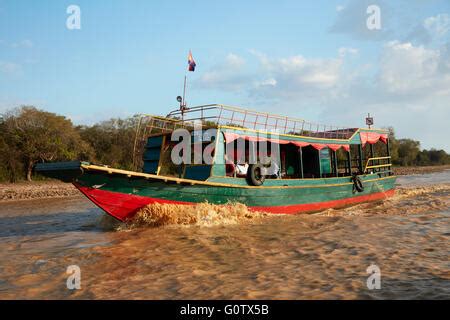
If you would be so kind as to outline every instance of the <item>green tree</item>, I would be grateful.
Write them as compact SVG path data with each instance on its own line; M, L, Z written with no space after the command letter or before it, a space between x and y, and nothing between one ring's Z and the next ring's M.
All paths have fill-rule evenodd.
M389 133L388 135L389 137L389 142L390 154L392 163L397 164L401 163L400 162L399 157L399 143L395 135L395 131L393 127L388 127Z
M419 153L416 160L417 164L420 165L424 166L429 165L442 165L449 164L450 162L450 155L448 154L443 150L440 150L432 149L430 150L424 150Z
M0 181L4 181L15 182L19 180L24 174L24 168L22 160L22 156L20 150L18 150L16 146L9 144L6 138L4 127L0 123Z
M56 161L71 160L79 158L84 159L88 158L92 151L89 145L83 141L78 133L73 126L71 121L62 116L52 113L39 110L32 106L23 106L8 113L3 116L3 138L6 143L8 150L14 150L18 152L12 157L15 161L20 160L24 165L27 180L31 181L34 164L40 161Z
M420 143L421 142L410 139L402 139L398 140L398 163L403 166L409 166L416 165L416 160L418 155L420 151Z
M91 145L95 152L94 160L99 163L104 164L123 169L132 170L133 168L133 152L136 133L136 125L140 118L136 117L132 117L125 119L113 119L96 124L90 127L88 126L80 126L78 129L82 138Z

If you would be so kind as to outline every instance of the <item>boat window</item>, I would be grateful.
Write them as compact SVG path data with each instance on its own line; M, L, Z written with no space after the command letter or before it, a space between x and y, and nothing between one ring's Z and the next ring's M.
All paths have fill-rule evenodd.
M351 169L349 166L349 154L345 149L341 148L336 151L337 165L338 172L337 176L350 176L351 174Z
M303 173L303 177L306 178L319 178L320 176L320 172L319 151L312 146L302 147L302 151Z
M286 179L301 178L300 163L300 152L298 147L292 144L286 144L280 145L280 149L281 171L281 178Z
M249 165L257 161L261 161L262 151L258 148L263 148L263 143L252 142L247 140L241 139L236 139L229 143L225 143L225 160L226 176L243 178L247 176L247 172ZM267 149L266 153L268 157L272 157L272 152L279 152L279 148L276 150L271 150L271 143L266 144ZM274 174L274 175L265 177L267 179L274 178L278 178L278 176Z
M387 146L384 142L380 141L379 141L373 145L374 149L374 156L377 157L384 157L388 156L388 150Z
M250 161L252 156L250 154L251 150L256 147L254 142L250 142L242 139L238 139L225 144L225 157L226 175L236 177L246 177L248 168L250 163L255 161Z
M356 172L359 173L360 171L360 162L361 164L364 160L360 158L360 154L359 150L360 146L359 144L354 144L350 145L351 165L351 171L352 173Z
M381 141L376 142L378 143L373 144L365 143L367 144L363 147L364 155L364 159L366 160L370 158L377 157L382 157L387 156L387 149L386 144Z
M171 153L173 148L176 144L178 142L174 142L170 141L170 136L167 136L164 144L161 151L160 162L159 161L160 165L159 175L176 177L180 177L182 173L182 167L183 166L174 164L171 159Z
M190 150L191 154L191 162L186 164L184 163L178 165L174 164L171 158L171 154L174 147L179 141L170 141L170 135L167 135L161 151L159 166L159 175L187 178L187 179L204 180L208 178L210 173L212 159L207 159L204 157L205 153L209 154L213 159L215 151L214 144L215 138L213 137L204 141L201 140L194 143L194 139L191 139L191 146ZM201 155L195 162L194 157L194 149ZM182 156L182 151L180 151L180 156Z
M391 163L389 159L377 159L380 158L386 157L390 154L388 154L388 149L386 145L386 144L381 141L378 141L378 142L374 144L370 144L368 143L364 146L363 151L363 157L364 155L363 163L363 167L364 169L367 164L368 159L373 158L377 158L370 163L368 164L372 165L383 165L387 163ZM385 170L384 166L379 168L374 168L369 171L376 172L383 171Z

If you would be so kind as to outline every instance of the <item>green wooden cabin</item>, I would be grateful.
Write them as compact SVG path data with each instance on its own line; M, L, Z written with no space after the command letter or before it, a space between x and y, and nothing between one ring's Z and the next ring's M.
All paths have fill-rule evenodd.
M236 173L235 167L239 161L232 157L227 157L227 151L235 150L239 142L245 145L246 153L254 145L266 141L281 141L276 151L281 163L279 176L267 177L264 186L293 185L301 183L313 183L314 180L350 177L354 174L361 175L374 175L380 177L392 175L389 147L388 131L380 129L356 128L342 128L312 124L300 119L296 119L219 105L209 105L191 108L187 112L175 111L164 118L149 116L141 121L139 130L147 132L142 149L142 172L152 174L186 179L243 185L248 184L246 177ZM190 131L192 144L201 144L203 151L209 144L214 148L212 164L203 163L173 165L170 156L171 147L179 141L171 141L172 131L178 128L184 128ZM213 130L212 138L203 139L193 136L194 132L205 132ZM206 116L208 111L215 111L215 116ZM194 120L202 123L194 129ZM248 154L240 162L248 162ZM194 113L197 117L186 118Z

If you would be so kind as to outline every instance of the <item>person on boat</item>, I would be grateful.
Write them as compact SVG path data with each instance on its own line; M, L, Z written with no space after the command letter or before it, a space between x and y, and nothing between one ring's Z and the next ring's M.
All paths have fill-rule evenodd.
M230 160L227 154L225 154L224 157L225 161L226 175L229 176L234 176L235 171L236 169L236 165L235 167L234 161Z
M238 164L235 166L236 174L239 176L246 176L248 171L249 166L248 163L243 163L245 164Z
M236 175L239 176L246 176L248 171L249 165L247 161L248 157L248 150L243 151L245 150L236 149L235 156L235 163L236 163L235 167Z
M270 155L272 154L267 154L269 155L262 155L258 158L260 159L262 164L266 167L265 174L266 176L274 178L281 178L281 171L280 166L278 162L275 158Z
M268 175L273 177L276 178L281 178L281 172L280 167L277 161L270 156L268 158L268 162L267 162L269 165L267 172Z
M248 150L244 151L237 149L235 149L233 153L233 159L230 159L230 156L226 154L225 155L226 172L227 176L233 176L235 175L240 177L244 177L246 176L248 171L249 165L246 159L248 159Z

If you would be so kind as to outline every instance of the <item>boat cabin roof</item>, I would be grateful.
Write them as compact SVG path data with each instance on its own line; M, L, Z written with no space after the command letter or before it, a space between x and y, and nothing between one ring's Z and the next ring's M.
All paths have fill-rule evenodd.
M143 159L143 172L159 175L175 174L184 178L199 180L205 180L214 177L228 177L226 162L226 156L230 147L234 149L239 146L231 143L236 140L241 139L251 142L269 142L281 145L280 149L293 150L292 145L309 154L318 159L324 158L328 149L336 152L341 149L352 154L351 145L359 145L374 144L380 141L388 144L388 134L387 130L332 126L312 123L304 120L220 105L206 105L171 112L165 117L148 115L141 117L138 126L134 149L133 165L138 168L139 159ZM196 130L215 129L214 164L198 163L185 163L182 167L167 165L170 161L161 160L171 155L168 148L164 148L168 137L175 129L188 129L194 135ZM307 174L320 177L327 173L325 169L319 172L319 166L304 169ZM211 137L205 138L202 131L202 139L192 139L191 143L211 144ZM326 167L330 167L330 155L329 150ZM294 170L294 175L300 174Z
M238 138L249 140L277 139L283 142L299 143L300 147L302 142L312 143L345 145L352 144L364 144L368 141L379 140L387 140L388 131L383 129L375 129L335 126L309 122L302 119L256 111L218 104L212 104L174 110L164 117L151 115L142 115L137 129L143 136L168 134L176 129L183 128L190 130L212 128L219 128L225 134L225 140L231 141Z

